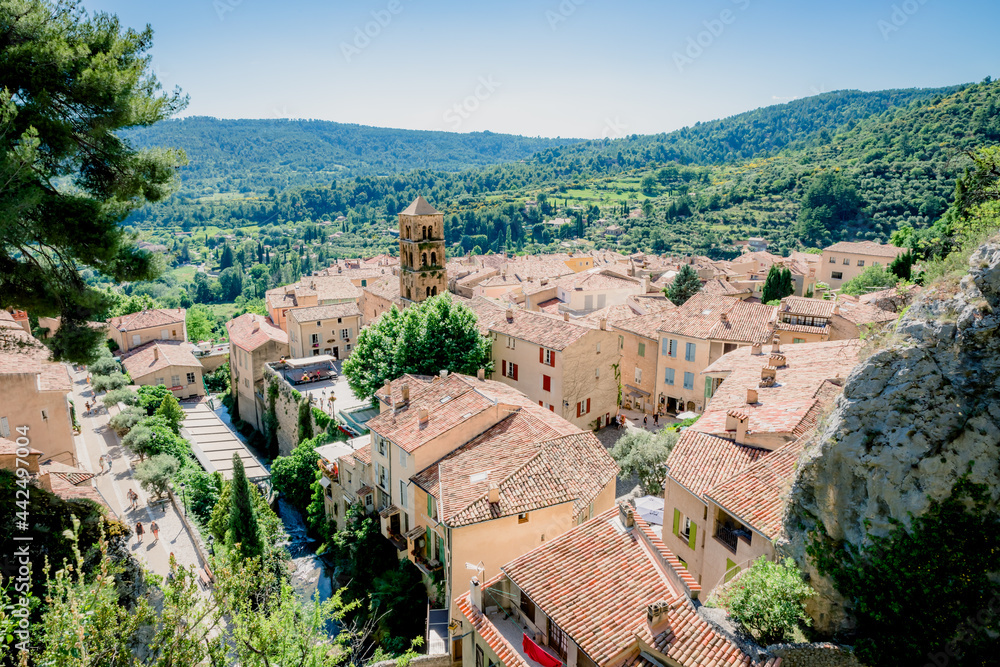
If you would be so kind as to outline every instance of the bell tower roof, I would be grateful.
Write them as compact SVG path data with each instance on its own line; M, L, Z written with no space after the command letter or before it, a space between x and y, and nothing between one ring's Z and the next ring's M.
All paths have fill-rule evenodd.
M421 196L420 194L406 209L401 212L401 215L421 216L426 215L439 215L440 213Z

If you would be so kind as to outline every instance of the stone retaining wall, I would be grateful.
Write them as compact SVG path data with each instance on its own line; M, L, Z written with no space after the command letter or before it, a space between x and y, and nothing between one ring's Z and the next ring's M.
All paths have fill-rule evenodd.
M773 656L782 658L782 667L864 667L858 660L849 647L826 643L813 643L811 644L781 644L768 646L766 652Z
M424 655L414 658L409 664L410 667L451 667L452 663L452 658L450 654L439 654L437 655ZM380 662L374 663L366 667L396 667L396 660L388 660Z

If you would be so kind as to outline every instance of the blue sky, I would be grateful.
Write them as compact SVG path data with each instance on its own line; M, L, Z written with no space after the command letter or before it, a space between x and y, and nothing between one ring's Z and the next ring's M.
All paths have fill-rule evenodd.
M413 0L85 0L87 9L114 12L126 25L154 27L153 66L166 87L180 86L192 99L184 114L237 118L312 118L398 128L508 132L534 136L595 137L660 132L822 92L848 88L867 90L951 85L1000 75L1000 45L993 31L1000 22L1000 3L984 0L769 0L507 0L502 2Z

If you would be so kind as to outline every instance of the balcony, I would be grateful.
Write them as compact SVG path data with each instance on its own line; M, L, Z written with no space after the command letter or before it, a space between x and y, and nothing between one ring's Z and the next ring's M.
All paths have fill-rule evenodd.
M738 545L738 541L741 537L749 544L751 540L751 534L749 530L741 526L736 528L717 521L716 528L715 538L729 549L734 555L737 551Z

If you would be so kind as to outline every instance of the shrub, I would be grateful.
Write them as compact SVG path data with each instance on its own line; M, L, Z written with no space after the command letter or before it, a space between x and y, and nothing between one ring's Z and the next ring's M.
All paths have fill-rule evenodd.
M311 487L320 472L317 465L319 458L315 450L315 442L307 439L294 448L290 455L277 457L272 464L271 472L273 488L283 496L297 509L306 514L312 495Z
M808 624L810 620L805 611L804 601L815 593L804 581L793 560L787 559L783 562L772 562L762 556L736 579L725 586L717 595L720 604L727 609L731 617L740 623L763 644L782 642L792 639L792 634L800 622Z
M138 392L138 404L145 409L148 415L152 416L159 407L163 400L168 395L172 396L172 392L162 384L160 385L147 385L139 387Z
M141 408L137 406L130 406L110 418L109 424L119 437L124 437L138 423L146 417L145 411Z
M127 406L135 406L138 400L136 393L125 387L123 387L107 392L101 399L102 403L107 409L119 403L123 403Z
M180 463L174 456L167 454L158 454L138 464L135 469L135 475L144 489L153 493L158 497L162 497L166 492L171 480L180 468Z
M110 391L126 386L129 382L125 375L120 372L116 371L108 375L94 375L92 378L92 386L95 392Z
M98 359L88 366L88 371L94 376L105 376L110 375L115 372L121 372L121 368L118 362L109 355L107 356L100 356Z
M175 434L179 434L180 430L180 425L184 420L186 415L180 407L176 398L172 394L164 397L154 414L163 417L171 429Z

